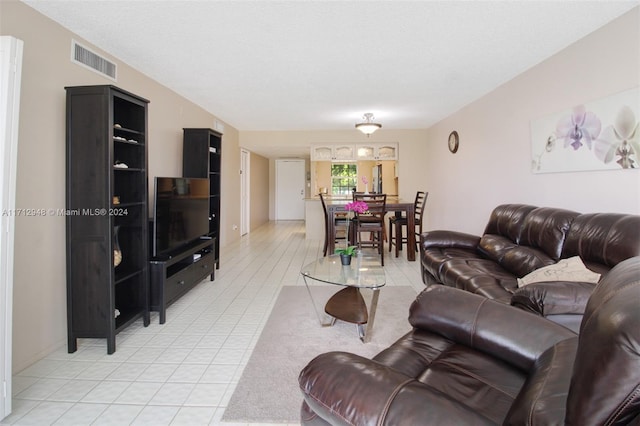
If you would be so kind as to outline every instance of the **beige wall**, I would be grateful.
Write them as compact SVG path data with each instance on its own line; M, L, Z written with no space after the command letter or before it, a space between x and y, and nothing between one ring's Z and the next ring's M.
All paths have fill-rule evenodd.
M477 233L482 232L492 209L500 203L518 202L571 209L581 212L607 212L640 213L640 170L627 170L531 174L530 120L534 119L623 91L640 84L640 6L517 77L429 129L427 150L417 178L430 192L427 204L426 229L447 228ZM451 130L457 130L460 136L460 148L455 156L448 151L447 139Z
M250 161L251 172L250 177L250 229L252 230L269 221L269 181L267 177L269 176L269 160L266 158L251 152Z
M24 50L19 129L16 208L65 208L65 86L104 84L113 84L150 100L149 111L149 161L150 191L153 190L153 176L178 176L182 175L182 127L213 127L216 118L199 107L114 58L109 58L118 64L118 81L114 82L72 63L69 58L72 37L89 47L86 42L24 4L16 1L1 1L0 28L2 35L11 35L24 41ZM66 342L65 221L64 217L16 217L14 280L13 371L19 371ZM239 231L232 231L232 225L239 222L239 138L237 130L227 124L223 140L221 246L239 238Z

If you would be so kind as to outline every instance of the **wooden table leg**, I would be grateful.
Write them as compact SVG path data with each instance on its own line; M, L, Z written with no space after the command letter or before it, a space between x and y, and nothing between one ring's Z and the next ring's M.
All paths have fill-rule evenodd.
M416 253L415 248L416 244L415 233L415 213L412 209L411 212L407 211L407 257L408 261L416 261Z
M327 207L328 235L327 234L328 241L328 247L327 254L329 255L334 254L335 250L336 229L335 228L335 211L333 208Z

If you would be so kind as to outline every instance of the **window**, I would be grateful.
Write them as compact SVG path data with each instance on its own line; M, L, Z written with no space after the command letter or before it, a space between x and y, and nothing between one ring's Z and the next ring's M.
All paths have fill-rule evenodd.
M331 166L331 194L335 196L338 195L343 195L347 196L351 195L352 191L357 185L357 163L333 163Z

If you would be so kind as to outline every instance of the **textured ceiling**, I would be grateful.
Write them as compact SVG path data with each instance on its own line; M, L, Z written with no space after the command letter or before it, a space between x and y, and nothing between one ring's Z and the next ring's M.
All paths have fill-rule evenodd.
M407 129L426 128L638 5L638 1L276 1L219 1L81 0L51 1L25 0L24 2L95 45L194 102L239 130L350 130L365 112L373 112L384 129Z

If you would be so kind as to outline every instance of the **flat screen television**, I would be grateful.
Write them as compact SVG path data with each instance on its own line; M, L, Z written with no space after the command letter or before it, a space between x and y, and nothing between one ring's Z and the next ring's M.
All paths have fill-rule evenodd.
M155 183L153 217L153 227L152 250L154 257L167 256L181 247L209 233L209 180L202 178L165 177L155 177Z

